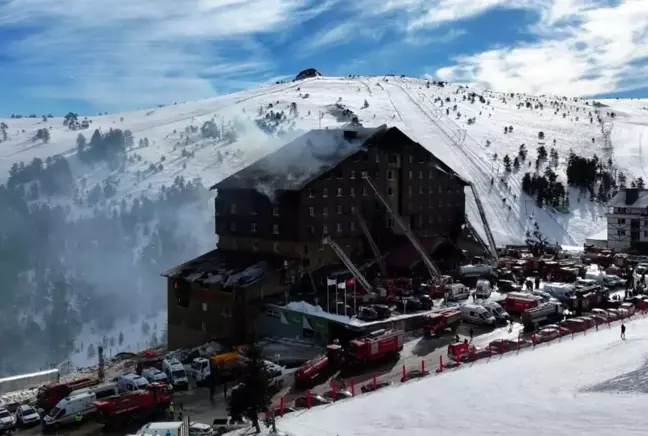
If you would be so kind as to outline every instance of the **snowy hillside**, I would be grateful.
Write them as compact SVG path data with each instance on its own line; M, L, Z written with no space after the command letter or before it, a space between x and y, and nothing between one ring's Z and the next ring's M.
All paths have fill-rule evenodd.
M588 434L597 436L640 435L645 433L643 424L635 417L643 413L643 399L646 392L646 366L644 346L648 344L648 319L628 323L627 341L620 340L618 325L565 339L522 351L518 355L514 352L465 365L457 370L385 388L376 392L306 411L295 412L277 421L277 431L290 436L327 436L334 435L357 436L426 436L430 434L441 436L495 435L512 434L545 436Z
M564 180L564 164L570 149L583 156L612 157L617 168L631 176L644 177L642 150L644 102L638 101L612 100L603 102L610 108L601 108L601 124L595 117L592 123L588 114L596 110L587 100L514 95L475 91L478 97L471 103L473 90L451 85L440 87L421 79L391 77L321 78L278 84L217 98L128 113L90 117L89 129L69 130L60 118L40 118L6 119L8 139L0 144L0 173L5 176L13 163L60 154L70 158L74 174L89 187L106 180L119 180L116 199L138 195L170 184L178 174L188 179L200 177L207 186L274 150L287 140L266 137L254 121L263 120L264 128L290 131L343 125L350 121L350 113L343 114L341 107L350 109L366 127L384 124L398 126L473 183L482 201L496 241L500 244L521 242L536 223L541 233L551 241L569 245L581 245L587 236L604 228L603 209L584 197L579 201L577 192L571 192L570 214L557 213L553 208L537 208L532 198L521 192L521 180L525 171L534 171L530 166L539 145L555 148L559 156L557 175ZM102 165L88 166L75 159L77 135L82 132L88 140L97 127L104 132L111 128L128 129L133 133L135 144L128 151L130 158L123 170L111 170ZM523 143L528 151L528 164L522 163L520 170L506 175L502 161L504 155L515 156ZM236 141L205 137L200 128L210 119L222 131L232 128ZM468 216L478 229L482 227L474 200L469 194ZM40 128L50 129L49 143L32 139ZM604 129L611 132L612 150L605 148ZM606 116L605 111L617 112L614 120ZM284 112L283 118L271 116L271 112ZM507 126L513 127L511 133L503 133ZM147 137L148 146L139 142Z

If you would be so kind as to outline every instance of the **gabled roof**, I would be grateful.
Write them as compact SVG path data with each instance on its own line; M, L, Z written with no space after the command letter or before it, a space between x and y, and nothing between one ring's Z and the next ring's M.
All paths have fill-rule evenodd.
M272 193L276 191L299 191L309 183L335 167L355 153L382 141L396 145L402 145L404 140L417 145L434 157L435 167L439 170L460 180L465 186L469 183L463 179L451 168L439 159L429 150L409 137L397 128L383 125L375 128L352 127L340 129L321 129L308 132L261 159L214 185L209 189L254 189L262 193Z
M621 208L629 207L636 208L648 208L648 189L628 188L620 190L609 202L607 206ZM632 193L637 194L633 200Z
M344 159L361 150L366 140L376 134L387 129L386 125L374 128L320 129L310 131L292 141L270 154L214 185L209 189L256 189L261 192L281 190L299 190L311 181L341 163Z

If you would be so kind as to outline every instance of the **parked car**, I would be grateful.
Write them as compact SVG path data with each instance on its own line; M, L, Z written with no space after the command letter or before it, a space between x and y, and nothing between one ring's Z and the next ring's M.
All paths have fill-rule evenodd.
M16 427L16 420L15 416L10 413L6 408L0 408L0 431L14 430Z
M32 406L26 405L20 405L16 411L16 417L17 425L23 427L27 427L39 424L41 421L40 415L38 413Z
M310 400L310 406L313 407L321 405L329 404L333 401L320 395L311 395ZM295 408L308 408L308 397L305 395L295 399L294 404Z
M326 399L333 401L337 401L345 399L350 398L353 396L351 392L347 390L341 389L343 390L337 390L334 395L332 390L325 393L322 396Z
M497 284L498 292L502 293L515 292L520 292L522 291L522 287L511 280L498 280Z

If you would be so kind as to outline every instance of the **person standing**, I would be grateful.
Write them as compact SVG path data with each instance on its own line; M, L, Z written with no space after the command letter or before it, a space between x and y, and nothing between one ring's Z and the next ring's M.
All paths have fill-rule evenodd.
M224 379L223 384L223 395L226 400L227 397L227 392L228 390L227 383Z
M626 328L625 324L622 323L621 326L621 339L624 340L626 339L625 332L626 332Z
M472 326L469 331L469 334L470 342L472 342L474 333Z
M215 381L214 376L212 373L209 377L208 383L209 385L209 398L211 403L213 404L214 403L215 385Z

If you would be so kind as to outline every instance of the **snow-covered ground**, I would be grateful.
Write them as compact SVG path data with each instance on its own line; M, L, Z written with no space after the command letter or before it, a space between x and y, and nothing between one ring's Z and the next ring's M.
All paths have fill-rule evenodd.
M513 158L524 143L528 151L527 161L535 161L537 147L542 144L559 152L558 176L565 182L565 162L570 149L589 158L595 154L606 160L611 157L618 169L630 176L645 178L643 148L648 142L645 100L604 100L605 107L600 108L603 124L589 121L589 113L595 110L591 102L553 97L540 97L482 92L486 102L463 100L473 91L452 85L427 87L424 79L390 77L318 78L266 86L226 96L129 113L89 117L91 128L81 131L70 131L60 118L6 119L8 139L0 144L0 177L4 180L12 163L61 154L69 158L76 176L85 178L88 188L109 178L119 178L117 198L155 192L163 185L170 185L176 176L201 177L206 186L214 183L271 152L287 141L266 137L253 122L271 111L286 113L283 129L307 130L319 127L339 127L350 120L335 117L331 108L338 102L353 111L365 126L392 125L400 128L473 183L482 201L496 242L500 244L520 242L536 224L549 241L569 245L581 245L587 237L605 228L604 208L572 192L570 214L561 214L536 207L534 200L521 192L521 179L528 166L523 164L519 172L505 176L501 158L507 154ZM132 157L123 173L114 173L102 165L88 166L76 160L76 137L81 132L89 139L96 127L106 131L111 128L131 129L136 144L128 153ZM200 126L212 118L218 127L237 122L244 131L234 143L200 138ZM472 194L468 193L468 215L483 238L483 229ZM39 128L50 129L51 140L47 145L31 139ZM191 126L198 130L187 146L185 129ZM153 173L146 170L152 165L162 163L164 168ZM604 131L609 135L613 148L605 148ZM149 147L138 147L139 139L148 138ZM296 103L297 115L290 114L291 103ZM527 100L536 106L541 103L543 107L526 108ZM506 126L513 126L513 133L503 134ZM615 111L616 118L607 117L607 111ZM502 176L507 180L507 186L498 181ZM538 139L539 132L544 132L544 140Z
M288 415L277 422L278 430L290 436L372 436L391 435L426 436L430 434L452 436L517 434L543 436L590 434L598 436L637 435L646 433L641 419L648 383L645 351L648 344L648 318L628 323L627 341L619 339L619 326L590 333L520 352L465 366L457 370L389 387L372 394L363 395L338 403Z

